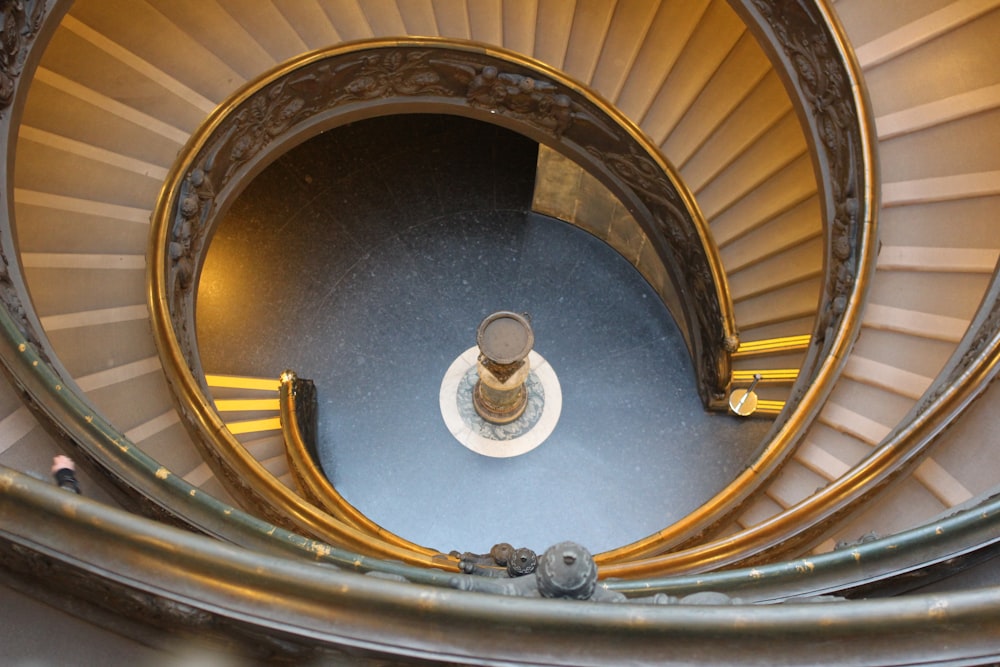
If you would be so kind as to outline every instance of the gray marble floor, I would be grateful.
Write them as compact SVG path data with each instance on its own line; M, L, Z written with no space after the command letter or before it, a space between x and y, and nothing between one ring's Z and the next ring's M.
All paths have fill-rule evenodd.
M209 372L276 376L287 367L317 383L320 413L319 443L323 467L344 497L378 523L413 541L441 549L484 551L499 540L540 550L560 540L576 540L597 553L638 539L686 515L743 470L770 424L705 413L698 401L684 341L668 312L636 270L603 242L563 222L529 212L537 146L504 130L454 117L399 117L367 121L332 131L300 147L268 169L247 189L214 238L199 294L198 331L203 363ZM439 414L438 392L447 367L475 341L475 329L485 315L500 309L531 313L537 350L554 368L563 392L562 416L551 436L535 450L509 459L488 458L468 450L452 437Z

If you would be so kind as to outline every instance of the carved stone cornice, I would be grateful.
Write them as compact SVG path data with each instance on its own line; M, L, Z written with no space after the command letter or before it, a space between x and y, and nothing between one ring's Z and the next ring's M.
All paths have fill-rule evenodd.
M4 117L13 101L17 81L23 70L28 52L45 19L48 3L44 0L13 0L4 3L0 9L0 120Z
M13 103L33 45L55 3L44 0L14 0L0 3L0 130L3 136L0 144L7 152L4 162L10 161L11 107ZM11 320L26 340L40 350L45 358L49 358L37 328L35 318L29 314L28 300L25 291L16 277L20 269L11 266L10 258L16 255L10 243L9 219L0 238L0 301ZM6 200L4 209L9 216L13 210L12 202Z

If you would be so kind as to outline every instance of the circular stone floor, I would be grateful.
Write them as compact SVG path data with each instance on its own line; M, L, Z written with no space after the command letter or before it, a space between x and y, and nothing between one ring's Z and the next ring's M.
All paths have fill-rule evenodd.
M327 331L328 342L316 351L317 372L300 365L300 373L317 381L320 393L320 446L322 465L344 497L381 525L416 542L442 549L485 551L499 540L540 550L568 538L599 552L644 536L683 516L739 472L748 453L747 427L759 437L759 423L705 414L695 393L686 349L673 320L640 275L615 252L582 230L541 216L507 212L447 216L409 229L352 267L330 299L314 312L310 330ZM563 395L561 416L551 435L538 448L514 458L493 458L474 453L455 440L439 411L439 388L453 359L468 348L483 317L500 308L531 313L537 349L558 376Z
M381 526L412 541L439 549L484 552L501 540L540 551L562 540L575 540L596 553L639 539L681 518L727 484L745 466L770 423L705 413L695 393L689 358L677 326L650 287L627 261L598 239L563 222L527 212L533 178L533 149L488 146L485 138L450 130L446 140L435 134L433 165L420 163L432 149L416 147L361 170L330 163L347 185L333 185L288 163L266 170L253 207L237 206L214 239L199 297L198 330L203 363L208 372L278 377L286 367L316 383L319 403L319 447L324 470L344 497ZM477 325L497 309L531 314L536 349L557 376L562 394L561 414L550 436L532 451L511 458L484 456L458 443L442 417L438 397L447 370L475 341ZM389 172L389 160L408 166L403 177ZM419 187L410 182L420 170L433 184ZM331 155L331 150L311 148L314 158ZM418 194L427 201L422 208L412 202Z

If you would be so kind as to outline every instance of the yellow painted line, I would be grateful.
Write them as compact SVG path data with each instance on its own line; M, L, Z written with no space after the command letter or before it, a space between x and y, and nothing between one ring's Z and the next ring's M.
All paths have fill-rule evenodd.
M751 383L754 379L755 374L761 374L761 382L765 383L770 382L793 381L797 379L799 373L798 369L761 369L757 370L735 370L732 374L732 383Z
M280 430L281 428L280 417L274 417L272 418L232 422L225 424L232 434L241 434L257 432Z
M733 358L738 358L761 354L769 354L805 350L809 345L812 336L810 334L741 342L740 346L733 354Z
M277 392L279 388L280 382L278 378L267 378L219 375L206 375L206 381L210 387L223 388L230 388L260 390L264 390Z
M276 411L280 410L279 398L267 398L265 399L220 399L215 401L215 406L218 411L223 412L248 411Z
M770 415L776 415L785 407L785 401L775 400L758 400L757 406L755 412Z

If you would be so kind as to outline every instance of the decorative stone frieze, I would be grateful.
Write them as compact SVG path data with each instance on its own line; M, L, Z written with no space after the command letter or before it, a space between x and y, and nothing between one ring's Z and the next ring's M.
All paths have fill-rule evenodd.
M657 150L623 116L563 76L523 57L461 42L413 38L404 42L370 42L315 53L291 62L238 94L207 123L182 161L181 176L170 187L164 289L179 347L193 371L199 365L192 324L194 292L208 237L242 183L294 145L325 129L361 118L400 113L427 112L461 115L510 128L564 153L602 181L621 200L643 228L670 276L683 312L678 314L694 362L698 392L707 408L724 408L730 377L729 357L738 342L728 290L713 239L690 193Z

